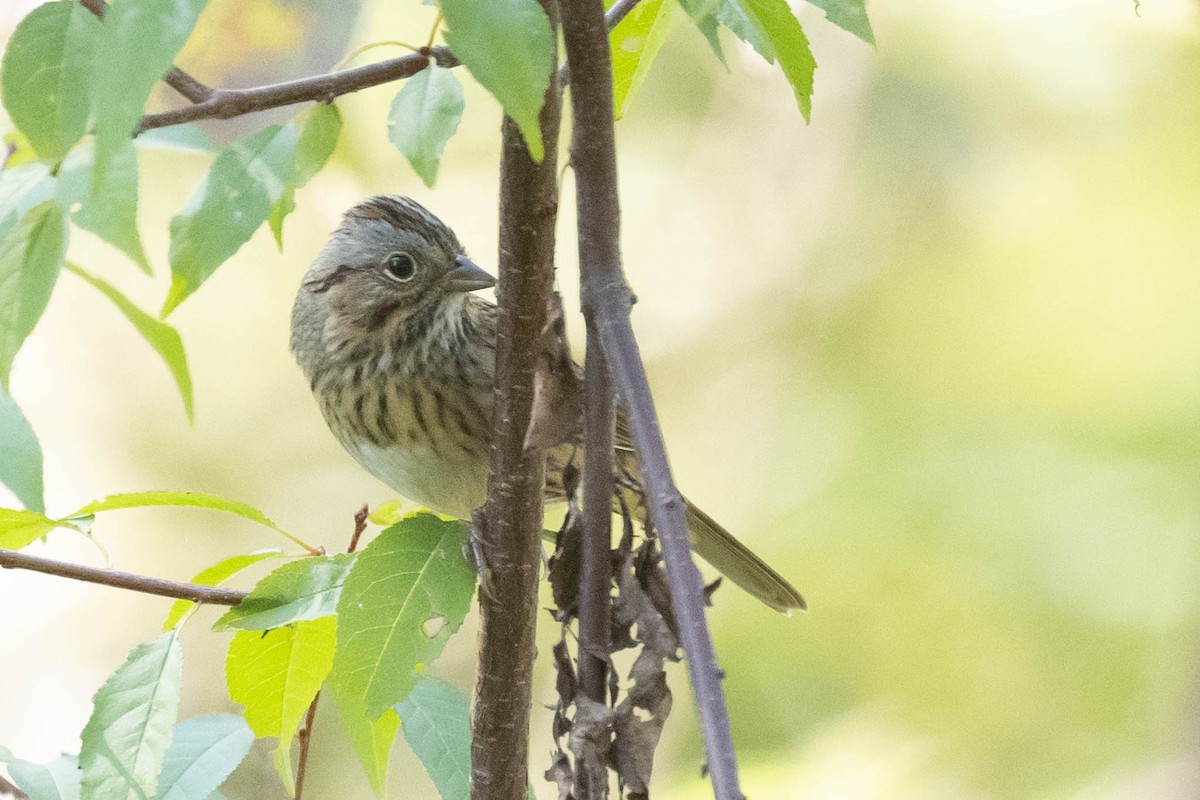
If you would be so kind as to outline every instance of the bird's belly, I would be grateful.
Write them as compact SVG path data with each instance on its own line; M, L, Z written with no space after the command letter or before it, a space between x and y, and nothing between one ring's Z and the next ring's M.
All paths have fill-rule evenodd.
M473 510L485 503L489 467L487 459L474 457L460 451L451 458L423 446L380 446L367 443L358 443L346 446L351 455L374 476L405 497L427 507L435 512L469 520Z

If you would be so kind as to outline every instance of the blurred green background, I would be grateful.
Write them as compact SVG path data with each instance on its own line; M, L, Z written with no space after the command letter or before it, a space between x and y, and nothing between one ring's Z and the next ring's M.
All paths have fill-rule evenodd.
M811 127L803 125L782 75L730 40L727 74L683 18L618 129L626 268L640 300L634 313L678 476L687 493L795 580L813 607L808 615L781 618L729 586L711 614L750 798L1120 798L1200 796L1195 730L1200 589L1200 223L1200 45L1196 6L1183 0L996 2L874 0L869 9L879 45L875 51L801 7L819 64ZM340 101L347 124L333 165L301 192L280 255L264 230L175 314L197 383L197 424L189 428L167 372L118 314L68 274L14 369L13 392L38 432L47 456L47 509L61 514L108 492L175 487L216 492L257 504L287 529L335 549L345 546L355 508L393 499L332 441L287 350L289 310L300 276L345 208L372 192L410 193L453 225L479 263L495 263L499 109L478 87L468 87L467 117L447 149L438 189L428 192L385 139L386 111L395 87L380 87ZM156 633L168 602L26 573L0 574L0 741L28 760L76 750L93 692L133 646ZM422 39L433 17L420 4L367 0L354 21L339 3L213 0L180 64L211 84L260 83L327 68L353 46L379 39ZM118 568L182 579L223 556L279 544L258 528L201 512L131 510L97 524ZM150 282L97 239L74 235L70 255L156 310L166 290L167 222L204 174L203 156L143 152L142 232L161 277ZM655 767L655 796L675 800L709 796L684 671L674 671L676 702ZM206 611L187 630L184 717L231 708L222 683L225 636L206 631ZM330 707L322 704L310 774L312 798L370 796ZM284 797L262 744L228 784L229 797ZM470 691L475 633L470 620L434 671ZM560 224L560 289L577 308L570 174ZM391 797L434 797L420 766L397 744ZM554 794L537 776L550 762L549 712L538 711L532 745L534 783L543 799ZM64 536L32 552L96 563L95 551ZM0 9L1 36L35 3L23 0ZM211 127L225 141L267 121L262 117ZM534 702L554 702L550 665L543 660ZM543 655L557 631L543 615Z

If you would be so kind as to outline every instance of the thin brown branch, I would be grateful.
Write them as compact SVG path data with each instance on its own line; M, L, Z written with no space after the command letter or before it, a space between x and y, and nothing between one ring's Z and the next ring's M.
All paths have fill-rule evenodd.
M427 50L350 69L263 86L240 89L209 88L176 69L163 78L194 104L183 108L143 116L139 124L138 132L208 119L226 119L304 102L329 102L339 96L410 77L424 69L432 58L439 66L451 68L461 63L446 46L437 46ZM610 31L636 6L639 0L618 0L604 18ZM103 4L103 0L80 0L84 5Z
M533 412L534 384L552 284L555 225L557 210L557 146L561 101L557 70L553 70L539 119L546 154L540 164L533 162L515 122L506 117L502 129L498 304L494 430L488 500L476 529L492 591L480 591L481 626L472 736L471 800L523 800L528 782L528 745L539 582L543 517L544 453L539 447L526 450L525 443ZM556 0L541 0L554 28L558 29Z
M296 778L294 800L302 800L312 734L318 702L320 698L319 690L309 705L302 727L297 735L299 743L299 753Z
M208 99L213 90L187 73L174 66L163 78L166 83L187 99L193 103L198 103ZM107 7L104 0L79 0L81 5L100 19L104 18Z
M241 89L213 89L206 100L178 109L144 116L139 125L138 132L205 119L225 119L303 102L329 102L339 96L412 76L426 68L431 58L444 68L460 64L447 47L431 48L428 55L415 53L354 68L270 85Z
M10 796L16 800L28 800L29 796L2 776L0 776L0 794Z
M706 620L702 579L692 560L683 500L672 478L640 354L630 323L632 296L621 270L619 247L619 208L617 187L610 52L601 0L563 0L563 34L572 76L572 104L574 127L572 162L576 175L583 310L591 331L597 332L630 424L633 441L640 460L650 516L660 538L675 611L705 740L709 770L717 800L742 800L721 678Z
M107 569L86 566L44 558L6 549L0 549L0 568L28 570L70 579L99 584L160 596L218 605L236 606L247 596L246 592L174 581Z
M296 775L294 800L302 800L311 743L318 704L321 695L319 689L312 700L306 713L303 724L297 735L299 743L299 752ZM352 554L357 550L361 535L366 531L369 514L369 506L365 504L353 515L354 525L347 552Z

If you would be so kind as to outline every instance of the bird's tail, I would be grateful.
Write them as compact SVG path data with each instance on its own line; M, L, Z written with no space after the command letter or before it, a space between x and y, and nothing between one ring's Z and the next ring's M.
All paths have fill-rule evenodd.
M806 610L807 606L805 599L789 582L718 523L691 502L685 499L688 526L695 552L730 580L772 608L785 613L795 609Z

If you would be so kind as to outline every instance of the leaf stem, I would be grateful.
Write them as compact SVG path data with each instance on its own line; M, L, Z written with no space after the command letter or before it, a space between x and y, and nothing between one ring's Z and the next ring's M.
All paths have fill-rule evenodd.
M218 605L236 606L248 593L240 591L173 581L108 569L97 568L34 556L12 550L0 549L0 568L11 569L23 569L85 582L105 585L160 596Z
M426 43L425 50L429 51L432 47L437 34L438 28L443 19L443 14L439 5L436 17L431 29Z

